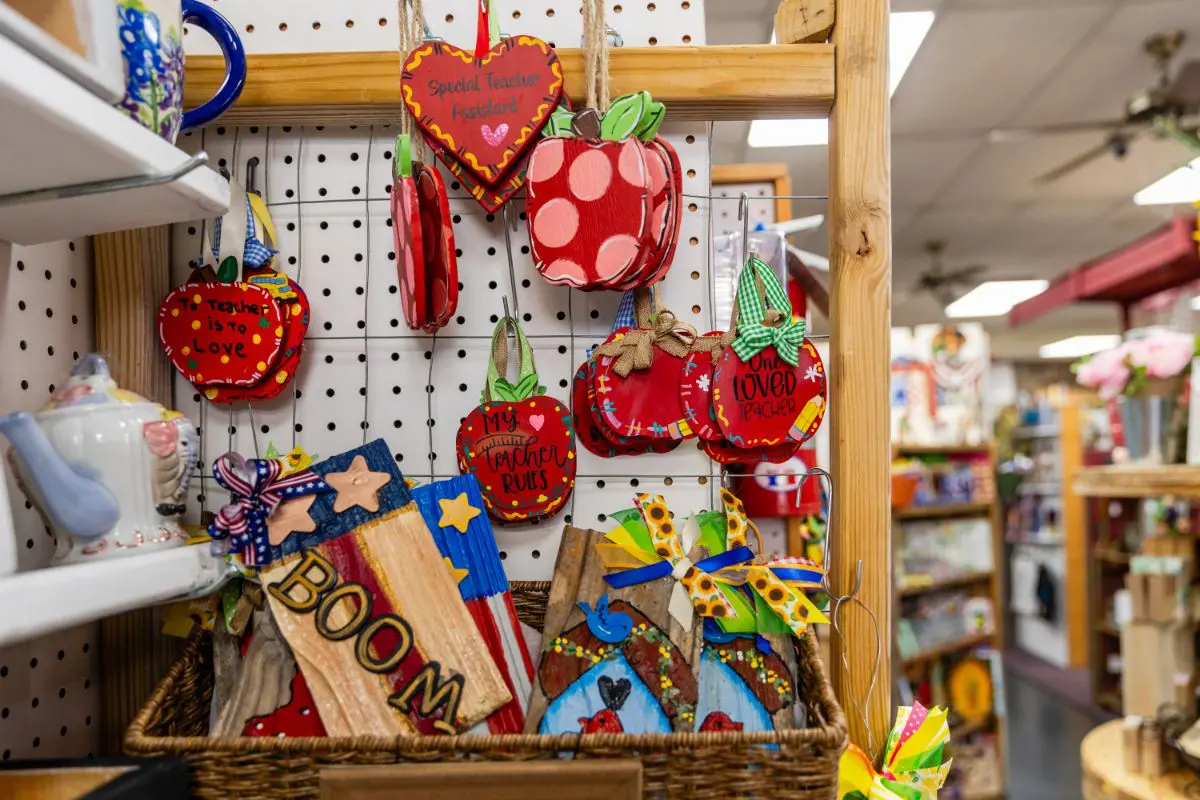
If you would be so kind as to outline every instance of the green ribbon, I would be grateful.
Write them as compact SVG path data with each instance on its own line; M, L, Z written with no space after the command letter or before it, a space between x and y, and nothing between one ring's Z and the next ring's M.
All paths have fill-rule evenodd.
M744 363L768 346L774 346L779 358L793 366L799 366L798 350L805 337L806 327L805 322L792 320L792 309L785 290L769 266L755 255L743 270L739 278L736 301L739 317L735 338L731 346L734 352ZM774 324L766 324L769 308L776 311L782 318Z

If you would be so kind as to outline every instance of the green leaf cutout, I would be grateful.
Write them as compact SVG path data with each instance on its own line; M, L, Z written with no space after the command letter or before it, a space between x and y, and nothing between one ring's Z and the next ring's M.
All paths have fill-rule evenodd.
M515 395L514 400L522 400L532 396L538 385L538 375L535 373L530 373L520 380L516 386L514 392Z
M217 271L217 281L224 283L232 283L237 280L238 272L238 264L237 259L233 256L228 256L221 262Z
M625 95L614 100L604 115L601 125L601 139L619 141L627 139L638 130L649 103L652 102L648 93L643 91L629 95Z
M548 136L562 136L569 137L574 135L572 124L572 120L575 113L563 105L559 105L551 114L544 129L543 135Z
M657 135L660 127L665 117L666 109L664 104L652 100L648 105L646 111L643 115L640 125L636 133L637 137L645 141L652 141Z

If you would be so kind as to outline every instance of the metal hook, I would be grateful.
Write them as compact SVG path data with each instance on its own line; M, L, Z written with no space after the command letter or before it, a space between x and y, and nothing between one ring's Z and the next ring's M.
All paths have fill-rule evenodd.
M261 160L256 156L252 156L247 162L246 169L246 177L245 188L247 192L252 192L256 193L256 170Z
M502 302L504 313L504 323L505 321L507 331L511 333L515 336L517 332L516 321L510 312L508 299L508 295L502 295Z
M749 245L749 230L750 218L748 205L749 199L747 192L741 192L739 197L738 218L742 223L742 234L743 264L748 263L751 253Z
M509 225L511 220L512 230L517 231L517 222L515 217L511 217L511 209L509 205L505 205L502 210L502 227L504 232L505 246L509 275L510 289L513 295L513 309L519 315L519 307L515 269ZM506 303L506 315L508 314Z

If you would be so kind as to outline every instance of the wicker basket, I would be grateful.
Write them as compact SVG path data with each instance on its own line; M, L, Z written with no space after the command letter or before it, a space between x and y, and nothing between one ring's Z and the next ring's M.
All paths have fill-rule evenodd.
M523 735L437 737L251 738L212 738L206 737L212 690L211 641L206 637L193 639L130 727L125 738L125 750L133 756L182 755L190 763L195 797L225 800L231 797L289 800L318 797L319 772L324 766L462 761L517 761L558 759L568 750L577 758L639 758L643 765L644 798L717 798L752 797L773 800L831 800L836 797L838 761L847 741L846 724L810 635L797 641L798 695L819 727L771 733L611 734ZM521 619L540 630L550 583L514 582L513 595Z

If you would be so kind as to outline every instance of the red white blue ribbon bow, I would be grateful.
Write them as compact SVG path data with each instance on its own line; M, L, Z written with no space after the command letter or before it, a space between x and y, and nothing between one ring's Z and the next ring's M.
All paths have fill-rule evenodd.
M209 534L216 542L229 539L228 553L240 552L245 566L257 566L269 562L269 544L266 520L285 499L333 490L320 476L310 470L302 470L285 475L282 461L271 459L246 459L236 452L228 452L213 463L213 475L218 484L230 492L232 501L221 509L208 527Z

